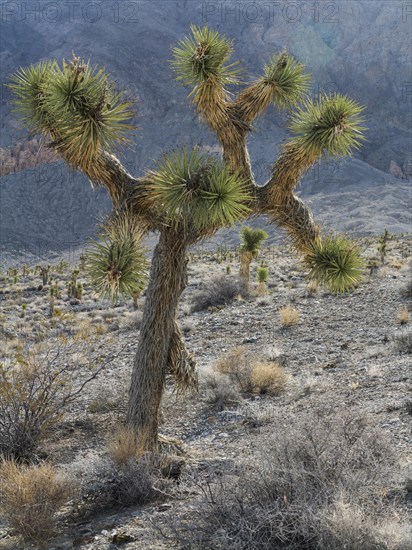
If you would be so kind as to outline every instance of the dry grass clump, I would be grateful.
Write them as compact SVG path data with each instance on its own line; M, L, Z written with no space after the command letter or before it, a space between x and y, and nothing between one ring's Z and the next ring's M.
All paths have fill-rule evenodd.
M262 394L267 394L276 396L283 392L287 379L286 374L283 368L279 363L271 362L266 362L262 363L258 363L254 364L251 374L251 378L253 386L255 392Z
M397 321L400 325L404 325L408 323L410 320L410 316L407 305L403 305L400 309L397 316Z
M275 549L302 550L376 550L409 548L408 539L404 538L395 546L381 526L392 513L390 502L385 499L395 461L390 445L385 439L381 431L364 418L349 414L333 414L331 408L302 418L294 417L289 423L277 423L275 436L263 435L256 453L229 473L209 480L197 502L197 512L191 511L187 521L171 522L170 536L177 546L194 549L217 548L221 550L264 550Z
M285 328L287 327L294 326L298 324L300 320L300 312L296 309L289 305L282 307L279 311L281 326Z
M278 395L283 391L286 381L286 374L280 362L260 361L253 357L249 350L244 346L239 346L224 355L216 364L214 368L218 372L228 377L229 381L238 388L241 393L245 394L258 393L263 394Z
M203 289L194 296L192 304L192 312L200 311L208 308L226 305L232 302L239 296L244 297L248 297L248 290L245 281L228 275L223 275L212 279L205 283Z
M310 280L307 285L306 288L306 295L310 297L311 297L317 294L319 289L319 285L316 281L312 280Z
M42 464L38 466L20 466L12 461L3 461L0 466L0 485L1 511L10 525L26 542L37 543L43 543L56 534L56 517L60 509L70 496L70 485L56 470L51 464Z
M137 436L135 431L132 430L126 426L119 426L115 431L110 434L107 443L107 449L110 457L117 466L122 466L132 459L136 459L139 454L139 449Z

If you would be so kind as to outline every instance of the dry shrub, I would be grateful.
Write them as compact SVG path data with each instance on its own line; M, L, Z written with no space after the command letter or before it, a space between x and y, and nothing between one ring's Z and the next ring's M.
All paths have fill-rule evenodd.
M238 346L223 356L216 364L214 368L217 372L226 376L233 387L237 387L241 393L246 394L257 393L275 395L281 393L284 388L286 381L286 375L280 363L281 362L262 362L253 357L252 353L244 346Z
M215 370L220 373L228 376L232 383L236 384L236 385L242 393L252 393L254 389L252 378L252 374L254 363L250 353L245 346L239 346L224 355L215 365Z
M1 510L11 527L27 542L38 543L46 541L56 533L56 516L59 510L65 503L70 495L70 485L56 470L51 464L42 464L38 466L26 466L18 465L12 461L4 461L0 467L0 482Z
M81 507L87 513L92 513L117 506L141 505L156 499L164 497L164 490L170 482L169 478L176 477L182 467L182 459L159 453L142 453L135 432L126 426L120 426L107 438L107 456L91 453L84 458L79 460L70 467L71 474L81 479L80 488L82 499Z
M238 464L231 472L200 482L201 496L187 518L179 518L179 524L171 518L167 535L178 546L194 549L245 550L249 549L260 550L282 549L295 550L385 550L392 543L381 529L382 521L389 517L394 505L385 497L396 460L389 444L380 430L364 418L349 414L333 414L333 407L326 407L321 412L301 418L295 417L288 423L277 423L275 436L265 436L253 446L258 449L246 462ZM405 539L392 548L408 548Z
M0 364L0 455L8 459L29 460L32 456L41 440L52 430L61 419L66 407L80 395L87 383L96 378L107 363L97 362L91 355L89 346L94 346L90 340L86 345L63 344L59 342L53 342L47 345L40 344L28 350L18 350L8 363Z
M132 459L136 459L139 453L138 439L136 432L126 426L120 426L108 437L107 447L110 458L119 466L122 466Z
M289 305L282 307L279 311L280 319L282 327L287 327L294 326L298 324L300 319L300 312L296 309Z
M254 391L261 394L278 395L284 390L287 378L284 370L279 363L271 362L267 362L263 363L257 363L253 365L251 376Z
M170 481L163 478L159 467L160 462L155 455L147 453L138 457L134 456L118 464L109 456L99 454L95 452L91 452L86 455L80 457L73 463L67 467L69 474L78 480L80 499L78 503L79 514L86 515L121 506L141 505L164 496L164 489ZM118 459L123 457L117 455Z
M376 540L376 524L367 514L365 509L358 505L352 503L349 495L341 495L340 499L338 499L331 505L326 506L320 515L320 522L321 526L320 533L320 544L322 548L341 548L344 543L343 548L354 549L368 549L375 548ZM377 550L384 546L377 546Z
M197 293L193 299L192 306L192 312L200 311L212 307L220 306L229 304L239 296L244 297L248 297L249 293L245 281L231 276L223 275L212 279L206 283L201 291Z
M221 411L227 407L235 404L240 401L240 396L236 387L232 384L229 376L216 372L208 372L202 376L201 384L206 388L206 401L213 406L212 407L218 411Z
M405 305L403 305L400 309L398 313L397 318L398 323L402 325L407 324L410 320L410 315L408 309L409 308Z

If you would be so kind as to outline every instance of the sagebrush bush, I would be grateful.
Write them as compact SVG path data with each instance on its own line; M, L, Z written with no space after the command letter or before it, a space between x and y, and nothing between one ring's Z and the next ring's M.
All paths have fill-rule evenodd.
M109 456L91 452L86 455L78 458L75 462L67 467L69 474L77 479L80 498L78 505L79 511L83 514L88 514L114 507L122 506L141 505L162 496L162 492L154 487L166 485L168 481L162 478L157 462L152 455L146 454L139 457L132 457L118 464Z
M18 465L12 461L3 461L0 465L0 509L9 524L23 540L32 543L43 543L56 534L57 521L56 516L69 497L71 492L70 483L56 471L51 464L43 464L35 466L28 466Z
M216 372L210 372L203 375L202 380L202 386L204 386L206 390L206 401L214 408L218 411L220 411L239 402L240 398L239 392L231 381L229 376Z
M245 281L228 275L225 275L216 277L205 283L204 287L194 297L192 303L192 312L200 311L212 307L220 306L229 304L239 296L248 297L248 290Z
M333 414L331 406L320 413L277 423L274 436L266 434L254 446L258 451L226 475L218 476L201 484L202 492L196 507L190 513L190 521L170 522L169 539L185 548L231 550L271 550L275 549L300 550L382 550L386 548L406 548L406 539L395 547L381 530L381 524L391 511L391 506L383 497L388 488L395 459L390 447L381 431L364 418L348 414Z
M103 367L89 358L87 349L55 342L49 345L37 345L28 350L18 348L11 360L0 364L0 455L7 459L29 460L32 456L41 440L52 430L61 419L66 407L78 397L86 384L95 378ZM80 366L84 362L88 373L83 377ZM87 345L91 345L90 340Z

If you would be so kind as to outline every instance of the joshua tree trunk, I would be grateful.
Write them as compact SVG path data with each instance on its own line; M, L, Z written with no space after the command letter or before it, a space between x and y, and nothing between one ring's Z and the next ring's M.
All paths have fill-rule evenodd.
M158 413L165 384L166 375L170 370L170 347L175 343L176 319L176 313L181 293L187 285L187 244L173 229L167 228L162 231L152 259L149 285L147 290L138 349L135 358L130 389L127 422L138 434L139 446L142 450L156 450L158 441Z
M244 280L246 288L249 289L250 283L250 267L252 259L252 257L250 253L246 252L241 252L240 255L240 270L239 274L242 279Z

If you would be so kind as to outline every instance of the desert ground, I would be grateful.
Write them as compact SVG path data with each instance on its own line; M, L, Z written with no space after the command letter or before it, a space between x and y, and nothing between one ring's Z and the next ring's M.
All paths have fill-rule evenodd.
M65 497L56 501L50 532L37 542L22 539L16 517L35 522L37 508L29 498L26 516L10 496L10 478L2 477L2 517L0 521L0 549L40 548L81 550L196 548L292 548L412 549L411 523L412 501L411 259L412 237L391 234L383 257L379 250L379 236L357 239L365 262L363 282L354 291L336 296L308 281L301 263L286 244L266 246L253 264L249 292L238 285L239 261L235 248L190 253L189 284L182 297L178 320L189 348L198 361L199 393L176 394L172 379L167 382L162 406L161 451L157 457L136 457L122 425L145 297L143 292L134 308L131 298L115 304L102 300L91 287L82 265L53 259L45 286L36 266L16 266L1 273L2 370L62 368L61 384L49 404L52 411L70 394L53 420L46 421L26 461L33 469L47 463L65 488ZM267 284L258 287L254 274L262 262L270 269ZM67 285L74 277L82 289L79 297L68 296ZM0 422L4 424L7 396L3 382ZM57 287L51 301L50 286ZM80 394L73 395L89 379Z

